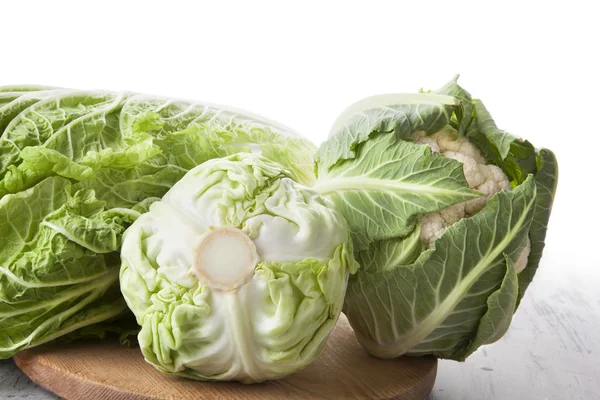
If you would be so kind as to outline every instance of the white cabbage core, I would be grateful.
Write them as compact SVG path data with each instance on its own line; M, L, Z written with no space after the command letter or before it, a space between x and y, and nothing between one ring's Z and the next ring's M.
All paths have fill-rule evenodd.
M201 281L208 286L219 290L232 291L250 280L256 265L259 260L255 245L249 237L239 229L228 227L220 227L212 229L201 237L198 247L196 248L195 261L190 270Z

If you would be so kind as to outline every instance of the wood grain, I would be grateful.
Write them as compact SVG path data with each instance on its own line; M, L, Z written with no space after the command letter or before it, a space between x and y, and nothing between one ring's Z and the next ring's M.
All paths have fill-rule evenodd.
M306 369L281 380L252 385L227 382L199 382L165 375L157 371L144 361L139 349L122 347L117 343L109 341L84 341L68 345L46 345L24 351L14 357L16 363L33 381L66 399L111 399L115 400L178 399L304 399L392 399L423 400L432 389L436 377L437 361L430 357L405 357L394 360L379 360L369 356L360 348L345 317L342 315L322 355Z

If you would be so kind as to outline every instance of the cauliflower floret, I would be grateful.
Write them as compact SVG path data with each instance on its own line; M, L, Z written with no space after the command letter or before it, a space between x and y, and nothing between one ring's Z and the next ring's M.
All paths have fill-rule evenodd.
M447 226L453 224L457 222L461 219L465 217L465 202L457 203L451 206L439 211L440 214L444 221Z
M475 146L464 137L458 137L458 133L454 130L450 128L446 128L430 136L432 138L434 138L439 148L441 153L447 152L449 151L459 153L474 159L477 164L485 164L485 160L476 146Z
M529 238L527 238L526 241L525 246L521 251L517 260L515 263L515 269L517 273L519 273L524 270L527 264L528 258L530 254L531 248L531 242Z
M469 188L479 191L486 196L455 204L442 210L426 214L420 216L421 232L421 238L427 247L431 248L436 239L442 234L447 227L466 217L471 216L480 211L494 194L503 189L510 190L511 186L508 178L500 168L494 165L485 165L486 160L477 148L464 137L459 137L456 131L451 128L446 128L441 131L429 136L422 132L415 132L412 137L415 143L428 145L432 150L462 163L464 175ZM525 265L529 250L525 256L526 245L518 259L521 263L521 257L525 257Z
M449 151L442 153L445 157L453 159L462 163L464 175L470 188L474 188L481 185L485 182L486 178L480 169L480 165L472 158L464 154L457 152Z
M480 210L484 208L488 201L488 197L483 196L482 197L476 198L465 202L465 213L468 215L473 215L480 211Z
M466 202L461 202L436 212L427 213L421 216L421 238L425 241L426 247L430 247L437 238L444 232L445 228L457 222L466 216Z
M492 195L501 190L500 185L496 182L492 180L486 180L484 183L476 187L475 189L484 194L486 198L486 200L489 200L492 196Z
M414 142L420 144L425 144L429 146L433 152L438 153L440 152L440 149L435 139L434 138L430 136L426 136L425 132L421 131L414 133Z
M446 224L439 212L431 212L420 216L421 229L420 234L422 240L427 248L431 248L433 243L444 231L446 227Z
M458 152L464 154L470 158L474 159L477 164L485 164L485 159L481 154L478 148L476 147L464 137L462 137L456 140L460 143L460 147Z
M486 166L491 172L490 179L498 183L501 188L507 190L511 190L512 188L507 176L504 173L498 166L492 165L488 165L490 166Z
M461 146L462 142L459 140L457 131L450 128L446 128L442 130L430 136L430 137L434 138L438 145L442 150L443 152L450 151L458 152Z

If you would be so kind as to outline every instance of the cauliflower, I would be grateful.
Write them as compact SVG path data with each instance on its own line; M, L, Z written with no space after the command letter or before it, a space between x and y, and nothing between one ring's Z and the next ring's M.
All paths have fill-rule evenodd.
M511 190L511 186L508 178L500 168L494 165L487 165L485 159L477 148L464 137L459 137L457 131L449 127L432 135L427 136L423 131L416 132L411 136L415 143L427 145L434 152L462 163L464 175L469 187L483 193L484 196L467 201L454 204L442 210L421 215L420 220L421 229L420 234L422 240L427 248L431 248L438 237L443 234L446 228L463 218L472 216L481 210L487 203L493 195L501 190ZM531 248L531 241L527 238L524 246L515 263L516 272L520 272L525 268Z

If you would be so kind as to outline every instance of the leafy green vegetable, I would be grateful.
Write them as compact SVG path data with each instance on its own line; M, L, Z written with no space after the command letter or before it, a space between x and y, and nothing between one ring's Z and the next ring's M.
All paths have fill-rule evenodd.
M330 199L345 216L351 228L356 247L361 250L373 241L408 235L414 228L418 214L441 209L458 202L481 197L480 193L468 188L462 170L462 164L452 159L432 155L430 148L401 140L394 133L382 134L378 139L365 142L355 150L355 156L319 173L319 179L314 189Z
M385 95L369 97L349 107L349 111L344 112L333 125L331 138L321 145L315 157L320 173L324 173L340 162L355 158L357 147L382 133L392 133L400 138L405 138L413 132L418 131L423 131L431 133L438 131L448 124L451 117L453 108L457 103L456 99L446 96L414 94L410 95ZM381 104L390 104L383 106L376 106Z
M72 195L72 185L67 179L54 177L45 180L31 189L15 194L6 196L0 200L0 238L2 245L0 253L0 357L9 357L24 347L45 342L86 325L109 319L123 313L126 308L117 287L119 258L117 252L123 230L138 214L130 210L106 210L104 203L96 200L92 191L80 191Z
M520 140L497 128L486 107L458 85L455 78L437 92L414 95L387 95L371 98L350 107L334 125L331 136L316 153L318 175L315 189L333 202L348 221L356 247L356 258L363 267L350 278L344 309L362 345L374 356L389 358L405 354L419 355L432 354L439 357L463 360L480 346L498 340L507 330L514 312L539 263L557 180L556 161L551 151L544 149L537 151L529 142Z
M244 151L261 153L283 164L294 179L309 185L314 182L312 155L315 149L312 144L275 123L220 107L124 93L92 92L31 87L0 89L0 357L10 357L18 350L50 340L82 327L120 316L127 308L118 288L119 253L123 232L140 214L144 212L192 168L210 159Z
M121 288L127 302L142 328L138 340L146 360L162 372L202 380L239 380L245 382L257 382L281 377L305 367L319 355L341 311L349 273L355 272L357 265L353 258L348 228L344 219L313 191L294 182L289 174L279 165L253 154L241 153L229 157L208 161L188 172L160 201L153 204L126 232L122 251Z
M528 233L535 204L535 186L530 178L527 183L510 192L504 191L495 196L482 211L471 218L463 219L449 227L435 243L435 248L423 252L414 263L383 265L390 269L386 271L378 269L371 273L360 273L350 286L345 307L346 312L356 331L359 339L371 354L384 358L394 354L432 354L445 358L464 358L464 348L468 346L471 339L465 332L476 332L482 315L486 312L488 298L498 291L507 270L506 256L511 263L517 260L521 245ZM497 309L491 319L513 314L514 302L511 310ZM508 295L516 301L518 291L516 285ZM384 254L389 258L398 257L395 252ZM511 273L517 276L514 267Z
M558 167L555 155L550 151L546 149L540 150L537 158L539 171L536 175L535 180L537 188L536 205L529 235L531 242L531 251L527 263L527 267L519 275L519 292L518 301L521 300L527 287L532 280L540 262L545 244L544 242L558 180Z

